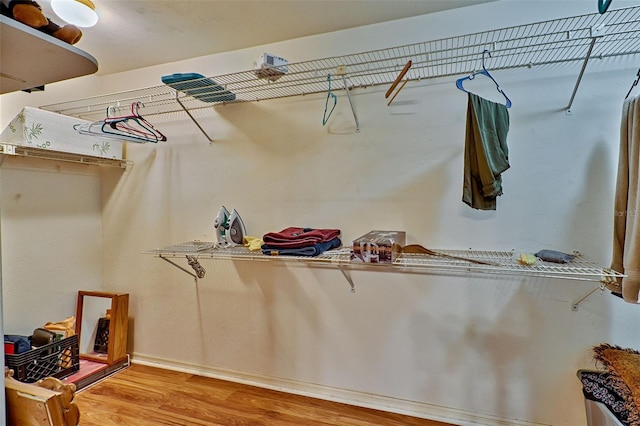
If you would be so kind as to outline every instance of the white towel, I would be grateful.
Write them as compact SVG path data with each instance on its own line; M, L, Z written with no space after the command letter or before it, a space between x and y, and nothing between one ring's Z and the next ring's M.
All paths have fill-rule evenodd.
M620 147L614 209L614 229L613 252L611 268L628 276L618 282L619 289L625 301L637 304L640 292L640 193L640 184L638 180L640 176L640 98L626 99L623 105L620 136Z

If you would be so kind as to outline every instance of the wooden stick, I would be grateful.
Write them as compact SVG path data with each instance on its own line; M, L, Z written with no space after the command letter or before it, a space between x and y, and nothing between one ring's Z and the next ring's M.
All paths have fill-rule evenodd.
M406 74L412 65L412 61L410 59L406 64L403 69L400 73L396 78L388 90L385 95L385 98L388 98L399 83Z
M486 265L497 266L501 266L500 264L493 262L486 261L464 257L456 256L438 252L434 251L423 246L418 244L412 244L404 247L402 253L421 253L428 254L433 256L442 257L459 260L461 260L473 263Z
M393 101L397 95L407 83L409 81L407 80L406 79L394 94L390 100L389 101L387 105L388 106L390 106Z

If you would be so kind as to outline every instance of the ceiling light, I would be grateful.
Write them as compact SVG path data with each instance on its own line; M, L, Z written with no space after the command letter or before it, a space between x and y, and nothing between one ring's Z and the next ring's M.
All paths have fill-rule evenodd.
M95 5L89 0L52 0L51 5L53 10L60 18L69 23L81 27L90 27L95 25L98 20L98 16L95 10Z

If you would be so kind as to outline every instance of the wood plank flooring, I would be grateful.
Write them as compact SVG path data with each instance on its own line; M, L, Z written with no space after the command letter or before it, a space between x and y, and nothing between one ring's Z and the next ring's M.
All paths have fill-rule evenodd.
M98 383L77 392L75 400L80 410L80 426L109 426L113 425L144 426L174 425L179 426L201 425L212 426L303 426L308 425L333 426L451 426L444 423L358 407L275 391L179 372L132 364L130 367Z

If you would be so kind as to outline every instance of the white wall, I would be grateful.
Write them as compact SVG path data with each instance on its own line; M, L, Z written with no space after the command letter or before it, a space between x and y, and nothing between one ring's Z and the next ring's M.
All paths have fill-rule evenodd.
M0 169L0 187L2 227L2 252L4 311L4 330L6 334L31 335L34 329L43 326L48 321L60 321L75 314L77 290L100 290L102 286L102 261L101 186L99 170L88 166L6 157Z
M341 228L345 242L372 229L406 230L409 242L433 247L536 251L542 248L580 251L605 265L610 261L613 198L622 100L637 71L637 57L589 66L569 116L565 110L581 64L494 73L513 101L509 142L511 169L504 174L504 193L495 212L474 211L461 202L466 96L448 79L407 85L391 108L386 106L382 89L358 89L353 96L362 131L356 134L346 98L342 96L328 126L321 126L324 95L219 107L198 116L215 141L211 146L185 116L157 119L158 128L170 138L166 144L127 145L128 158L136 164L124 174L113 170L101 170L102 284L107 290L130 292L134 360L257 382L261 384L460 423L577 425L586 422L576 369L593 367L589 348L602 342L625 346L637 345L638 308L606 293L592 295L573 313L570 305L598 283L489 276L425 275L354 271L355 295L338 270L281 266L265 262L201 261L208 274L196 284L190 276L142 251L195 239L213 241L213 220L220 205L238 209L251 236L292 226ZM486 5L223 54L100 78L100 90L107 92L158 85L162 74L196 71L208 75L248 69L260 52L269 51L294 61L357 52L595 11L595 2L502 1ZM11 224L5 216L8 195L2 187L3 268L7 266ZM5 313L16 285L6 278L3 289ZM1 98L4 105L20 109L23 95ZM50 104L47 92L28 98L31 105ZM57 96L73 84L62 82L54 92ZM78 203L73 192L64 197Z

